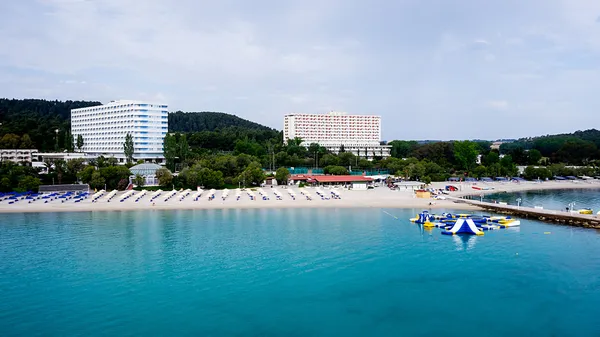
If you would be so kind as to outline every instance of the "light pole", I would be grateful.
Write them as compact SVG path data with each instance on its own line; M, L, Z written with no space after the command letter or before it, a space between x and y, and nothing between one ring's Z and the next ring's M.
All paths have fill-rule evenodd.
M58 137L59 129L55 129L56 137L56 142L55 149L58 153Z
M520 204L522 200L521 198L518 198L516 199L517 203L517 208L521 207L520 206Z

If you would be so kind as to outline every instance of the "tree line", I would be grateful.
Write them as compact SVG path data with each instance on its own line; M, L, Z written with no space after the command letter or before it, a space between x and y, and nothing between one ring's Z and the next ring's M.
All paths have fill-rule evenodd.
M500 152L504 154L510 154L518 165L535 165L540 164L547 165L560 163L564 163L570 165L584 165L595 164L600 158L600 131L595 129L580 131L568 134L551 135L529 138L525 138L512 142L503 143L500 147Z

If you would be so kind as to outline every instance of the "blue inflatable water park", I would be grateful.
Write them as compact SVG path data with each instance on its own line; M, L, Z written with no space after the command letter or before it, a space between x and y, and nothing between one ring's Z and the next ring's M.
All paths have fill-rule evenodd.
M440 215L431 214L427 211L423 211L415 217L410 219L410 221L422 225L427 228L443 228L442 235L457 235L461 234L470 235L483 235L485 230L492 230L520 226L520 221L507 216L481 216L470 214L458 214L444 213Z

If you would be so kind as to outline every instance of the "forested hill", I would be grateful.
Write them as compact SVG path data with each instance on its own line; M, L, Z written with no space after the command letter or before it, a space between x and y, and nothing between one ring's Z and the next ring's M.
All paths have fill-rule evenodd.
M57 142L57 134L54 130L59 129L58 138L58 144L59 148L64 147L67 142L68 134L70 130L70 110L73 109L101 104L100 102L80 101L51 101L39 99L0 99L0 141L0 148L5 148L18 147L29 148L33 147L43 151L51 151L55 149ZM26 133L31 141L22 142L22 138ZM4 138L8 133L9 137Z
M273 131L273 129L263 125L243 119L234 115L220 112L184 112L179 111L169 114L169 130L172 132L189 132L212 131L233 127L259 131Z
M42 151L52 151L66 149L72 150L70 140L70 113L71 109L93 106L102 104L101 102L83 101L52 101L40 99L0 99L0 148L35 148ZM266 133L271 136L276 135L277 131L265 126L243 119L231 114L216 112L194 112L186 113L180 111L169 114L169 132L208 132L212 134L215 131L229 129L236 133L244 132L257 133ZM56 132L58 128L58 138Z
M536 150L540 152L542 156L549 158L553 162L562 162L577 165L586 164L591 160L600 159L600 131L595 129L590 129L583 131L577 131L573 133L565 134L549 135L530 138L523 138L516 141L502 144L499 150L503 153L510 154L515 158L519 156L528 150Z

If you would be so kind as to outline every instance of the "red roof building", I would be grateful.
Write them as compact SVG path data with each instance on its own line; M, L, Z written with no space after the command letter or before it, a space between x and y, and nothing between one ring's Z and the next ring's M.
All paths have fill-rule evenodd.
M372 182L373 180L372 178L363 176L347 175L320 175L311 177L312 179L319 183L342 183L363 182Z

